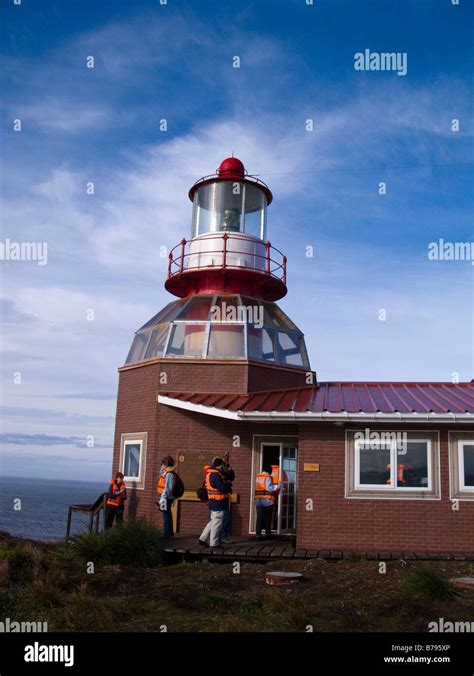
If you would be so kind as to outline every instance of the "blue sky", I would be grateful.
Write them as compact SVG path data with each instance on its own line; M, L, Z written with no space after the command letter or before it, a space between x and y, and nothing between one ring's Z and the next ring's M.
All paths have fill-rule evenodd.
M235 1L145 1L23 0L21 6L2 0L2 240L48 242L48 264L40 267L33 261L1 262L2 352L2 473L12 475L107 479L110 469L118 367L123 363L135 330L171 299L163 288L167 262L158 252L189 236L191 209L186 190L198 177L212 172L231 151L269 184L276 197L269 210L269 238L289 258L288 295L280 304L305 333L311 363L320 380L451 380L455 372L464 381L473 379L473 266L470 261L429 261L427 253L431 241L473 242L472 49L473 4L464 0L457 7L448 0L390 0L360 1L327 0ZM354 53L364 50L407 53L408 73L354 71ZM13 132L13 119L22 119L22 132ZM94 181L95 195L85 194L88 181ZM93 55L96 68L86 69L86 58ZM460 131L452 132L452 119L460 119ZM167 118L168 131L159 131L161 118ZM314 132L304 129L308 118L314 120ZM377 192L381 181L387 183L387 195ZM94 436L94 448L85 446L88 435ZM306 257L307 246L314 246L314 258ZM241 68L233 68L234 56L240 56ZM386 321L379 321L379 310L386 310ZM95 321L86 320L92 308Z

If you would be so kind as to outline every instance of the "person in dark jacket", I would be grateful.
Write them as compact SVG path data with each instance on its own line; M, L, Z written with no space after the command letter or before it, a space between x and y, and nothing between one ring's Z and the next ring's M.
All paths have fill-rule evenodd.
M122 472L117 472L114 479L110 481L110 484L107 496L105 520L105 529L111 528L115 519L117 524L123 523L124 507L124 503L127 498L126 485L124 481L124 476Z
M215 458L212 465L207 471L205 482L208 495L208 504L210 512L210 519L206 525L198 541L201 546L208 547L208 541L211 548L219 546L222 527L223 526L225 514L228 510L228 496L232 490L230 482L226 481L222 473L224 466L224 461L220 458Z
M220 537L220 541L223 543L230 543L231 525L231 520L230 499L228 496L227 501L227 509L225 510L223 522ZM235 479L235 472L228 463L224 462L221 471L224 480L232 487L232 483Z
M158 504L163 516L163 529L164 539L171 539L174 535L173 529L172 508L174 499L173 492L176 480L176 468L172 456L166 456L162 458L157 491L159 498Z

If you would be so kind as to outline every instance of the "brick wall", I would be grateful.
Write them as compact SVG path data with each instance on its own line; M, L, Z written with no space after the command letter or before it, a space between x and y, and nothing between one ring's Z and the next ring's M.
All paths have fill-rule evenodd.
M156 375L156 390L165 391L205 393L210 392L227 392L244 393L248 392L306 386L306 371L299 369L243 361L239 362L213 362L205 360L155 360L143 364L123 367L119 370L121 374L153 368L155 375L159 366L159 373L166 373L166 383L161 383Z
M474 502L461 501L459 512L453 511L449 496L448 431L444 428L440 429L441 500L345 499L345 428L328 425L323 426L306 424L300 426L299 443L298 511L297 523L298 546L317 549L367 550L450 552L474 552ZM320 472L303 472L303 462L320 463ZM313 498L313 512L305 511L305 498ZM409 426L397 427L400 431L409 430ZM416 425L417 430L423 429L423 425ZM449 430L454 430L456 426L449 426Z
M145 490L128 490L127 512L146 518L161 527L161 515L155 503L157 499L156 490L161 458L169 454L177 459L178 451L210 451L218 455L229 454L229 460L236 473L234 488L239 497L239 502L232 505L232 529L234 534L248 533L251 488L250 483L252 456L252 434L296 434L296 427L280 424L258 425L208 416L158 404L156 400L160 373L164 364L156 363L139 368L122 370L120 374L113 465L113 473L119 469L120 447L121 434L132 432L148 432ZM183 533L199 533L207 520L207 505L196 502L180 502L178 529ZM233 435L240 435L240 448L233 447Z
M253 363L249 363L248 372L248 392L267 390L300 387L307 386L306 377L306 371L295 369L273 367L265 365L261 365ZM314 375L314 379L312 384L316 384L316 375Z
M441 500L345 499L345 429L332 424L306 423L299 426L297 546L318 549L463 552L474 551L474 502L461 501L460 512L453 511L449 496L448 451L447 430L440 427ZM233 506L233 535L246 534L248 530L251 486L252 434L298 435L298 425L246 423L194 413L158 404L156 398L162 365L155 363L143 367L121 371L118 397L113 472L118 470L121 434L129 432L148 432L147 464L144 490L129 491L128 510L161 526L161 514L155 505L157 484L161 456L170 454L176 457L178 451L206 450L221 454L228 452L230 461L236 472L234 491L239 494L239 503ZM207 519L206 504L187 502L180 505L179 528L183 533L199 533ZM320 472L303 472L304 462L320 463ZM308 496L314 500L314 512L305 511L305 500ZM232 439L235 434L240 435L240 448L233 448ZM409 425L395 429L409 430ZM415 429L424 429L420 423ZM229 371L220 374L226 377Z

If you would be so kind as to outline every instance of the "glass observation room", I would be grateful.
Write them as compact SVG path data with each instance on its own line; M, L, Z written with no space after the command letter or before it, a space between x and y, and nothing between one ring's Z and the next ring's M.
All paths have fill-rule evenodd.
M265 193L258 187L244 182L225 181L206 184L196 189L193 202L192 233L193 238L203 234L220 232L239 233L250 235L262 240L266 240L266 211L267 203Z
M172 302L168 305L137 331L126 361L127 365L150 359L163 358L188 358L252 360L283 365L299 367L310 370L303 334L279 307L274 303L238 295L198 295Z

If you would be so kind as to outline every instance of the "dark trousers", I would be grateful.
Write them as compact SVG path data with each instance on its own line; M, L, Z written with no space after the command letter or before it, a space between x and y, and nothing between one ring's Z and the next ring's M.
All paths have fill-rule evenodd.
M117 524L123 523L124 511L124 507L118 507L110 505L106 507L105 522L105 528L106 530L112 527L115 518Z
M167 510L161 510L163 515L163 524L164 538L168 539L174 536L173 528L173 524L171 508L173 503L173 499L167 499Z
M256 531L256 536L261 536L262 530L264 529L267 536L271 535L272 519L274 506L272 505L267 507L261 506L256 507L257 514Z

